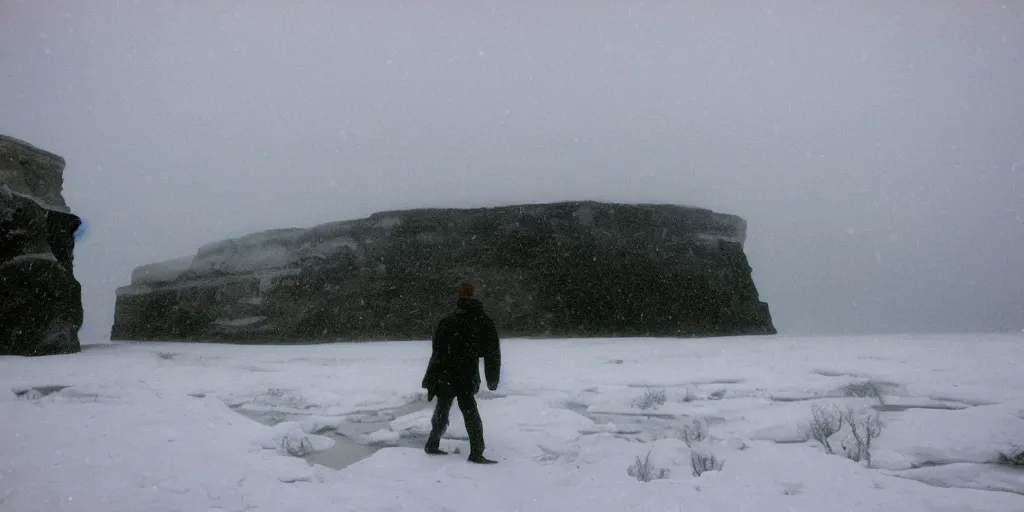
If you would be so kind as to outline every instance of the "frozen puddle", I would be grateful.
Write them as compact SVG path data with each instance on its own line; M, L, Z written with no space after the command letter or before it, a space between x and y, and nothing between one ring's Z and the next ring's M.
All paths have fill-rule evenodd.
M411 435L369 436L374 433L390 430L390 422L397 418L433 407L433 403L423 402L414 402L400 407L350 414L335 427L324 427L313 433L334 440L333 446L307 454L301 457L311 464L317 464L333 469L340 470L369 457L382 448L403 446L407 447L422 448L426 440L425 436ZM243 405L232 407L232 410L250 419L271 427L290 421L301 421L309 415L284 413L280 411L258 411L247 409Z
M650 411L595 411L578 402L568 401L561 406L565 409L574 412L593 421L593 426L579 431L580 435L610 434L621 439L632 441L648 442L665 438L678 438L682 429L691 426L695 420L703 422L708 427L725 423L725 418L704 413L690 414L659 413Z
M880 412L901 412L914 409L949 410L959 410L967 408L967 406L948 404L875 404L870 407Z

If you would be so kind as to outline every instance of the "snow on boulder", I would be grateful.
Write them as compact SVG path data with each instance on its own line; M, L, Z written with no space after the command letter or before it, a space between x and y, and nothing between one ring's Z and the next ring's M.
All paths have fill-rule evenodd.
M162 284L174 282L186 272L194 260L194 256L186 256L170 260L141 266L134 269L131 275L131 281L132 285L150 284Z
M278 229L233 239L213 243L200 247L188 270L198 276L226 274L242 274L256 271L287 268L298 264L298 257L292 249L299 238L306 230L294 228L290 229Z
M429 435L431 428L431 422L432 410L423 410L417 412L401 416L391 421L389 425L392 431L399 433L402 437L407 437L424 436ZM465 433L464 425L461 425L462 421L461 413L458 410L457 406L454 406L450 415L450 423L448 429L450 431L454 429Z
M23 254L10 259L7 263L14 264L12 263L27 262L33 260L41 260L51 262L56 262L58 261L52 252L40 252L42 253Z
M321 433L327 431L337 431L347 421L336 416L306 415L296 419L299 423L303 431L309 433Z
M262 448L275 450L279 453L296 457L303 457L312 453L329 449L334 445L335 441L328 437L305 433L299 423L294 421L281 422L270 429L270 435L261 442Z

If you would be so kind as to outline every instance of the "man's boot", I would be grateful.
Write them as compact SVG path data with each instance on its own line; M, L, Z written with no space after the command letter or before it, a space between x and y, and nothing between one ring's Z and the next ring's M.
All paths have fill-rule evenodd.
M478 464L494 464L498 461L489 460L482 455L485 448L483 428L482 421L476 403L475 399L472 394L459 396L459 406L462 411L466 428L469 435L471 448L470 455L467 461Z
M478 464L496 464L498 461L487 459L481 454L472 454L466 459L470 462Z
M446 395L439 395L435 410L431 420L432 427L426 444L424 448L425 453L432 455L447 455L448 453L439 449L440 440L448 425L448 419L449 413L454 397Z

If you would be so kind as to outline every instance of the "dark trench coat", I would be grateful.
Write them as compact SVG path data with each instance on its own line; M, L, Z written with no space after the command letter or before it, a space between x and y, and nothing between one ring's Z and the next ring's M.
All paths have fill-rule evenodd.
M447 395L474 394L480 389L479 359L484 358L485 376L489 389L495 389L498 385L501 359L499 339L493 322L484 311L479 299L459 298L455 311L441 320L436 328L432 341L432 354L421 385L430 395Z

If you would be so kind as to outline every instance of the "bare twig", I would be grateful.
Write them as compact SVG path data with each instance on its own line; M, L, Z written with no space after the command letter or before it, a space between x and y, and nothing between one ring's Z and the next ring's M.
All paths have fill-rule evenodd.
M828 439L842 428L843 417L841 412L837 406L833 405L828 408L820 404L815 404L812 408L812 419L808 427L807 436L816 440L824 447L829 454L835 454Z
M650 450L643 461L638 455L631 466L627 468L627 474L642 482L649 482L655 479L662 479L667 478L669 474L669 470L664 468L660 469L656 468L650 458Z
M691 464L694 476L698 477L706 471L720 471L724 466L724 460L720 461L713 455L706 453L702 453L694 450L691 454Z
M681 431L682 440L689 446L691 447L695 444L699 443L706 439L708 434L708 427L706 422L699 419L694 419L691 424L683 427Z
M884 427L884 423L880 419L877 412L868 412L858 415L851 407L843 417L851 429L851 433L854 439L854 446L845 446L847 457L858 463L862 458L866 461L867 467L871 468L871 455L872 441L880 435Z

